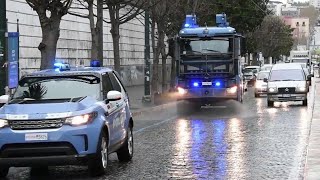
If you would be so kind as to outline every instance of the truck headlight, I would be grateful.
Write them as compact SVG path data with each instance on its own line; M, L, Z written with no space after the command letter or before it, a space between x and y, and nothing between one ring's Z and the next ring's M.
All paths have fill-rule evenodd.
M6 120L0 119L0 128L4 128L4 127L8 126L8 121Z
M177 89L179 94L182 95L186 94L187 92L188 91L183 88L179 87Z
M305 87L297 87L296 90L300 92L304 92L307 91L307 88Z
M273 93L277 91L277 88L270 88L269 87L268 92Z
M227 93L231 94L235 94L237 91L237 86L233 86L235 87L227 88L226 92L227 90Z
M66 119L65 123L70 125L75 126L83 125L91 123L93 121L97 114L95 111L94 113L92 113L76 116L71 117L67 118Z

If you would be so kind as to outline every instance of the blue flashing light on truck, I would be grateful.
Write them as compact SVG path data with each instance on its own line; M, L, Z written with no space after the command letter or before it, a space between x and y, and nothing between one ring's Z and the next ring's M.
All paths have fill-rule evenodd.
M225 14L216 14L216 27L201 27L197 24L195 15L187 15L186 18L185 23L178 36L171 45L174 50L174 55L176 58L176 73L177 71L176 87L179 95L178 100L187 100L193 102L210 104L217 101L224 100L234 100L242 102L244 90L243 85L243 79L241 69L241 54L244 49L244 37L236 32L234 28L230 27Z

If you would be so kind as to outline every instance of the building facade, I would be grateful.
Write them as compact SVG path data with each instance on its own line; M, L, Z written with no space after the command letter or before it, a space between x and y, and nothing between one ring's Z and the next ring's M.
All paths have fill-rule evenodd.
M310 5L314 6L315 8L320 9L320 0L310 0Z
M25 0L7 0L6 14L8 21L8 32L17 32L17 20L19 20L20 42L20 61L20 76L39 69L40 65L40 52L38 48L42 35L38 16L34 10L27 4ZM143 84L144 78L144 54L145 44L144 39L145 35L143 23L145 19L141 16L126 23L121 25L120 33L121 67L122 68L121 75L126 84L133 85ZM91 55L91 37L89 24L89 20L87 19L74 16L68 14L64 16L60 26L60 38L58 42L56 55L58 59L68 62L72 65L89 65ZM104 23L104 65L112 67L113 65L113 51L112 38L110 32L110 24ZM108 17L108 12L104 12L104 17Z

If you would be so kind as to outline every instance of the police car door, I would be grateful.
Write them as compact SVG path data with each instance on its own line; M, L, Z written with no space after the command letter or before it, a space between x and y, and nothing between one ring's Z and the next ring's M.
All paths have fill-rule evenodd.
M114 90L121 92L122 96L121 100L115 101L116 111L115 117L113 123L114 137L115 142L118 143L125 138L126 132L125 134L126 130L125 126L127 125L127 113L126 109L128 100L126 93L120 82L117 78L115 74L112 72L110 72L109 75L110 79L112 83L113 89Z

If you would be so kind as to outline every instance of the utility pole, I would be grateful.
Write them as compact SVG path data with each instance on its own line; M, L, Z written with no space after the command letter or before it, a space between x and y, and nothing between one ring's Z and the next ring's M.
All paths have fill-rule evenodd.
M6 63L5 54L6 49L5 42L5 35L7 23L6 16L6 0L1 0L0 3L0 95L6 94L5 93L5 88L7 83L6 76L6 70L5 61Z
M144 55L145 63L145 67L144 76L145 74L144 83L144 97L142 98L143 102L151 102L150 82L151 77L150 76L151 72L150 74L150 24L149 20L150 18L149 9L146 9L145 12L145 48Z
M100 62L101 66L103 66L103 0L98 0L97 3L97 21L98 37L99 35L98 42L98 58Z

